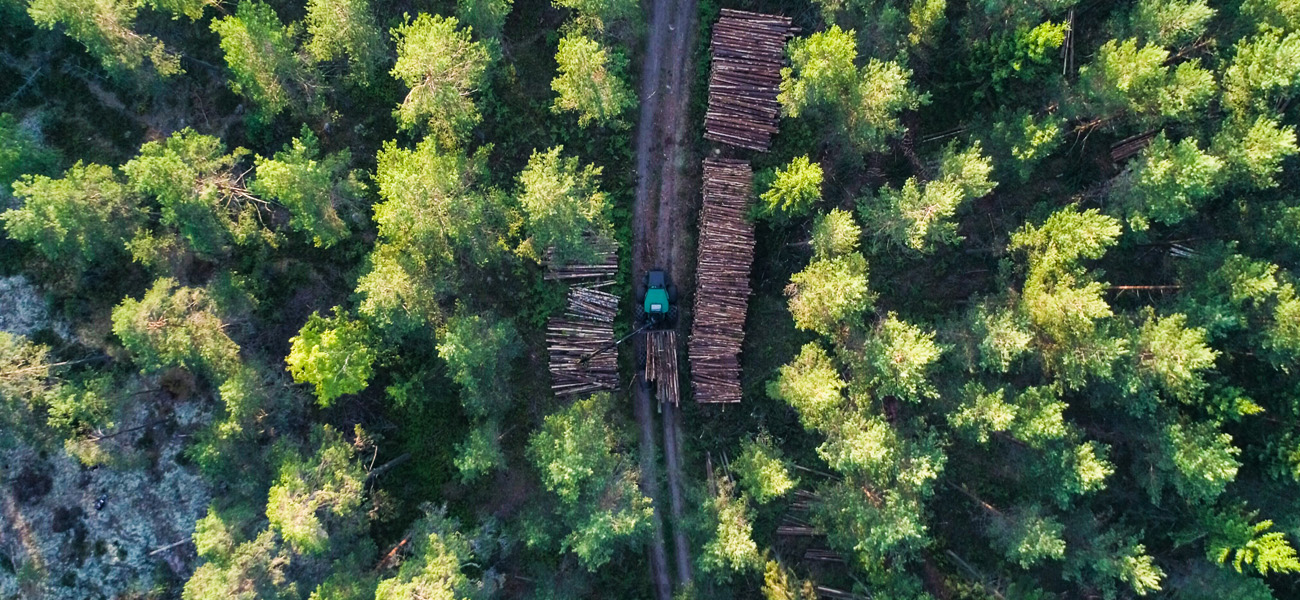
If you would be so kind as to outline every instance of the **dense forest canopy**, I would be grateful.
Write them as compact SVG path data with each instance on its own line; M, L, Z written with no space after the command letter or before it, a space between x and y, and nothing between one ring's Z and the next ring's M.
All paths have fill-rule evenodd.
M0 598L364 599L653 597L665 529L691 550L672 583L674 598L1079 599L1281 600L1300 596L1300 149L1300 4L1292 0L810 0L450 0L392 3L350 0L0 0ZM545 278L548 267L594 261L611 245L619 249L617 335L632 333L639 278L630 265L649 216L637 206L638 163L680 174L686 215L699 206L699 169L660 161L660 145L683 144L695 166L707 155L747 159L754 166L756 239L739 406L696 405L683 371L680 421L632 411L628 390L641 366L631 344L617 349L624 390L557 398L548 375L546 319L563 311L568 285ZM774 91L782 117L770 152L747 152L703 139L711 29L723 7L786 15L798 26ZM675 131L646 125L651 94L690 98ZM687 53L686 89L642 86L671 52ZM688 11L687 44L664 48L651 42L665 10ZM685 512L670 511L653 464L682 464ZM679 429L680 452L643 445L650 418ZM681 301L680 340L689 332L690 302ZM694 247L695 225L669 234Z

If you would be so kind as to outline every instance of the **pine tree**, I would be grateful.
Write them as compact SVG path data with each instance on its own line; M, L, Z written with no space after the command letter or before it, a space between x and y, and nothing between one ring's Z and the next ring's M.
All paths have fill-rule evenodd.
M607 195L599 189L600 166L580 165L578 157L562 157L563 147L558 146L543 152L534 151L519 178L520 188L519 202L525 213L532 249L538 252L554 247L555 259L562 262L589 260L613 237L607 213Z
M799 479L791 475L789 466L780 449L769 434L763 432L756 437L742 442L741 453L731 463L731 468L736 474L745 493L757 503L764 504L784 496L799 484Z
M239 3L234 14L213 21L211 27L221 38L221 47L232 76L231 87L237 93L249 99L256 107L261 118L268 121L286 109L292 107L299 111L306 111L315 101L317 84L314 71L295 53L294 40L298 33L295 26L285 26L271 6L255 0Z
M831 334L872 307L876 296L868 290L866 260L858 251L839 256L815 259L802 271L793 275L785 293L789 298L789 307L797 327L827 335Z
M1222 160L1199 149L1194 139L1186 138L1177 144L1170 143L1162 131L1119 180L1111 194L1127 208L1129 226L1136 230L1145 230L1148 226L1148 219L1167 225L1176 224L1195 215L1201 204L1217 192L1224 164Z
M375 20L369 0L308 0L306 8L306 31L308 38L304 49L317 61L326 62L346 58L349 68L349 78L361 85L368 85L373 78L386 50L380 30Z
M490 58L483 43L472 41L469 29L458 29L459 21L453 17L432 16L422 13L413 20L409 20L391 31L397 46L397 61L390 73L410 89L394 114L402 129L426 129L444 147L453 147L482 119L471 96L482 83Z
M770 173L761 174L759 178L771 180L766 190L759 196L763 203L759 210L763 215L796 218L806 215L821 199L821 188L823 180L823 172L820 164L811 162L808 155L795 158L783 168L779 168Z
M357 202L365 189L355 174L346 172L352 156L346 151L322 157L318 139L309 129L304 128L300 136L271 158L257 157L256 178L248 186L254 194L279 202L289 209L291 215L290 226L311 236L316 246L328 248L347 236L348 228L338 214L338 209L347 207Z
M950 220L963 204L990 193L997 184L989 178L993 168L989 158L981 154L981 145L977 142L961 153L953 146L947 147L941 157L938 178L922 184L916 177L909 178L899 191L885 185L876 197L861 200L858 205L863 221L873 224L874 234L881 240L881 245L890 244L925 253L933 253L939 244L957 244L962 238L956 233L956 224Z
M28 13L36 24L47 29L60 25L64 27L67 35L83 45L110 73L121 74L139 69L147 58L159 75L166 77L182 73L179 56L171 52L156 37L139 33L134 29L139 3L123 0L29 0Z
M604 47L597 41L575 32L571 32L560 40L556 56L558 71L551 83L551 89L558 94L552 106L552 112L577 112L579 125L585 127L593 124L618 128L626 128L627 122L623 117L637 105L636 95L626 81L627 60L619 51Z
M20 207L0 213L6 232L11 238L29 243L54 264L78 272L121 256L126 242L144 222L145 216L139 205L139 199L110 167L78 162L58 179L28 175L14 183L15 197L22 202Z

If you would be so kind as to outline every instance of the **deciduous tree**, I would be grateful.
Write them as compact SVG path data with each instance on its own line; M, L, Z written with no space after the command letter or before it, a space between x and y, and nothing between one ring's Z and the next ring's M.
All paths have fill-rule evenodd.
M378 354L372 347L371 333L365 323L355 320L337 307L332 317L322 317L317 313L313 313L298 335L291 339L291 351L286 359L287 369L297 382L313 384L319 404L327 408L340 396L357 393L366 388L373 371L373 364Z

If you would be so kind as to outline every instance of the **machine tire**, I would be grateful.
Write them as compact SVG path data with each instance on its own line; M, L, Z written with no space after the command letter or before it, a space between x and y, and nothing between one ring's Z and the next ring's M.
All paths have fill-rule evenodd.
M645 316L644 307L641 303L635 303L633 313L634 319L634 327L640 327L644 322Z
M668 285L667 290L668 298L670 303L675 305L678 300L678 291L676 285Z

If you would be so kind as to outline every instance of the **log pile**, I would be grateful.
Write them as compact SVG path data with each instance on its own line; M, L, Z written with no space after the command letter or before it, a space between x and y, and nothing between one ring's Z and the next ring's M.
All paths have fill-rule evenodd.
M677 344L675 330L656 330L646 333L646 362L644 374L645 381L656 383L656 398L661 402L670 403L675 406L679 404L679 394L677 360Z
M577 284L586 287L603 287L612 284L618 269L618 257L615 245L609 244L607 248L602 248L593 264L564 264L554 259L554 249L548 249L543 259L543 263L547 268L544 279L550 281L564 281Z
M751 150L766 151L777 128L781 107L777 100L786 43L797 30L792 27L790 18L722 8L720 19L714 25L712 39L712 58L709 88L709 104L705 120L705 139Z
M749 274L754 252L754 228L747 216L752 195L752 170L746 161L710 158L703 162L703 205L701 210L694 320L688 346L693 391L697 402L710 403L740 402L741 398L739 353L743 342L743 329L750 290Z
M618 310L618 296L594 289L578 287L570 290L568 306L564 315L551 318L546 332L553 392L560 396L618 389L618 381L617 353L612 346L614 339L613 322Z

